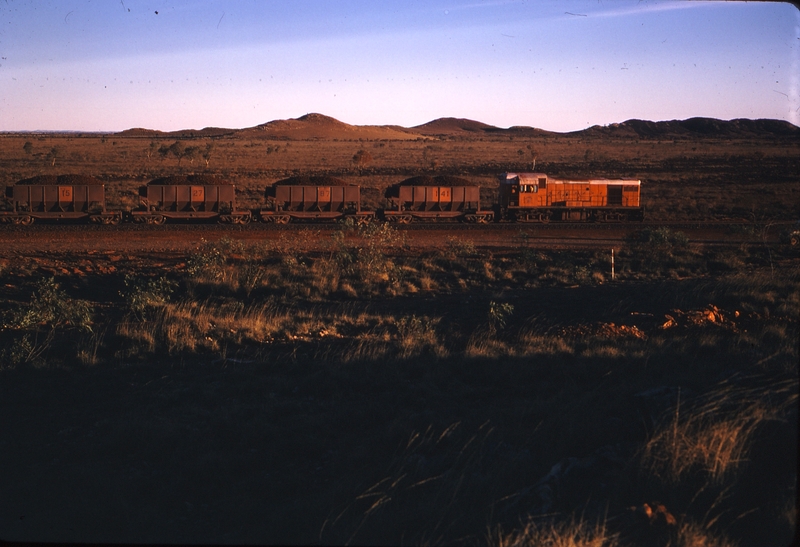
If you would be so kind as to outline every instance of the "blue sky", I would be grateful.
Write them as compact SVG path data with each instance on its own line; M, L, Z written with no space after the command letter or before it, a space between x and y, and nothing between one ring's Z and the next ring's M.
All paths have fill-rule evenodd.
M135 127L169 130L214 126L242 128L317 111L351 124L412 126L445 116L468 118L503 127L524 125L565 132L630 119L668 120L693 117L785 119L800 126L800 12L789 3L749 2L549 0L384 1L280 0L223 1L215 0L0 0L0 131L33 130L115 131Z

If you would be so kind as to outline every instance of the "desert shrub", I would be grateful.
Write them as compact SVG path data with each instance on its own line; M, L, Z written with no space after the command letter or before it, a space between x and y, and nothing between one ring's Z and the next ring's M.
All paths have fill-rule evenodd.
M197 250L190 255L187 261L186 271L192 278L217 280L221 279L224 275L225 266L229 258L233 255L239 255L244 254L244 249L243 244L239 241L234 241L227 238L223 238L215 242L210 242L203 239Z
M204 241L201 245L199 249L190 255L187 261L187 266L186 270L189 275L194 278L205 278L218 279L222 274L222 269L226 262L225 256L219 248L214 244Z
M11 316L6 326L12 328L27 328L45 325L55 328L60 327L77 327L91 332L92 308L88 301L69 298L65 291L59 287L54 278L50 277L39 281L29 303L21 305Z
M22 364L28 364L39 365L44 363L42 356L47 349L49 348L54 336L54 330L50 330L41 341L38 333L26 333L21 336L15 337L8 346L0 349L0 370L5 369L13 369Z
M627 247L618 254L621 261L619 271L623 273L629 269L647 274L668 275L672 277L684 277L692 273L700 273L707 270L709 265L698 252L692 251L688 245L688 239L684 233L673 231L665 226L657 229L644 229L631 235L627 241Z
M253 260L248 260L237 267L238 285L244 290L245 294L249 297L252 291L260 285L266 277L266 273L263 267L257 262Z
M398 320L397 325L399 339L400 353L401 357L406 358L418 355L426 351L429 351L438 356L443 357L448 353L443 345L439 342L436 330L436 326L440 320L413 315L403 317Z
M142 318L148 309L159 307L164 305L169 302L170 298L177 286L177 282L170 280L163 276L147 279L140 278L131 273L125 276L124 282L126 289L121 294L125 300L128 308Z
M453 257L468 257L476 254L476 248L473 242L455 237L451 236L447 238L446 245L446 249L448 254Z
M505 328L507 322L509 318L513 313L515 307L509 303L499 303L494 301L490 301L487 316L489 332L494 333Z
M681 250L686 249L688 245L688 237L682 232L673 231L667 227L661 227L654 229L648 228L632 235L629 241L634 246L640 249L648 250L655 255L670 255L674 252Z
M372 223L364 225L356 225L348 218L332 236L333 260L343 274L357 276L362 283L369 284L378 281L388 281L392 275L398 273L398 269L388 254L388 251L405 245L404 236L395 228L385 223Z

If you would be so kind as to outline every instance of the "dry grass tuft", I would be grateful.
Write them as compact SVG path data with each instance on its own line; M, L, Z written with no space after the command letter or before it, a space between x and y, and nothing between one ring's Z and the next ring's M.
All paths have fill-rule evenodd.
M765 388L742 388L726 381L700 400L682 409L679 401L671 418L646 443L643 450L643 467L670 483L677 484L693 471L701 471L711 482L719 483L737 470L746 460L755 431L765 422L782 418L784 411L797 403L796 382L787 381Z
M505 533L500 527L488 539L489 545L496 547L615 547L620 545L618 536L609 532L606 527L605 523L599 522L593 525L583 520L574 520L559 522L549 522L545 524L538 524L532 521L527 523L521 528Z
M722 536L714 534L707 529L696 524L687 522L680 525L675 540L668 543L666 547L736 547L737 544Z

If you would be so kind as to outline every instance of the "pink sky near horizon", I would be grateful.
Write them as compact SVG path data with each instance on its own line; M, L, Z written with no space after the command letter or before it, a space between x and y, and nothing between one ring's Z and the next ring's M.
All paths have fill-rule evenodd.
M419 125L440 117L468 118L499 127L525 125L553 131L570 131L637 118L655 121L696 117L782 119L800 126L800 12L792 4L776 2L602 2L583 0L532 2L526 0L451 2L437 0L397 3L354 0L332 3L319 0L252 2L133 0L100 3L83 0L48 2L10 0L0 5L0 131L45 130L117 131L133 127L173 130L213 126L240 128L317 112L354 125Z

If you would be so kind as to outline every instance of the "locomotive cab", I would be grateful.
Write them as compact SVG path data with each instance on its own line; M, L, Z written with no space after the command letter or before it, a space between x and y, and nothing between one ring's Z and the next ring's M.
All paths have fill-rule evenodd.
M533 207L546 205L547 175L543 173L505 173L499 176L500 181L499 194L499 205L501 209L506 210L510 207Z

